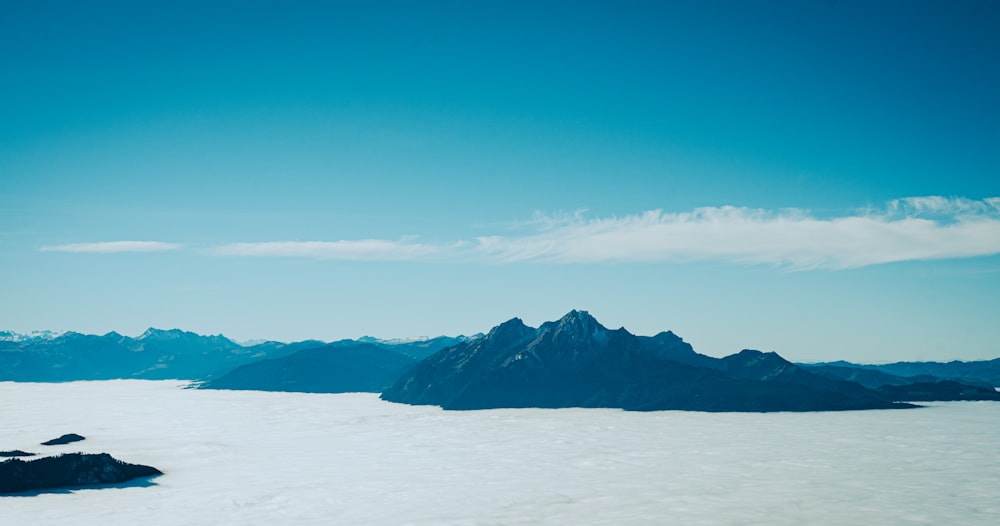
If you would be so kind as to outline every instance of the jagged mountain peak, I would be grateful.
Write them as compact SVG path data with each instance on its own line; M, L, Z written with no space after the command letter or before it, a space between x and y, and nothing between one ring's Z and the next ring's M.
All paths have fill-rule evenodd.
M573 309L556 322L561 325L577 325L590 326L595 325L603 327L587 310L579 310Z
M662 331L658 333L651 337L651 338L659 340L682 340L682 338L671 331L667 330L668 331Z
M515 317L498 325L489 331L489 332L486 336L487 339L496 339L511 336L519 337L532 330L530 327L526 326L520 318Z
M151 327L145 331L136 339L140 340L153 339L175 339L184 335L184 331L177 329L164 330Z
M541 333L552 332L555 339L580 341L592 339L607 341L609 330L605 327L586 311L572 310L557 321L544 323L540 328Z
M196 333L175 328L166 330L150 327L134 340L142 341L145 340L156 340L161 341L187 339L196 339L216 341L222 343L236 345L240 345L221 334L215 335L203 335Z

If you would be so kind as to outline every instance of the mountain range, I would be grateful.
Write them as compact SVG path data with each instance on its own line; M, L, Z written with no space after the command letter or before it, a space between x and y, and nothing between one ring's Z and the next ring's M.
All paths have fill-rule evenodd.
M676 409L710 411L797 411L908 408L856 383L829 379L805 370L774 354L748 350L720 359L697 354L690 345L669 331L651 337L635 336L623 328L610 331L585 311L572 311L558 320L532 329L516 317L496 327L482 338L452 346L421 361L380 395L384 400L412 404L438 405L446 409L482 409L508 407L614 407L632 410Z
M476 409L506 407L615 407L637 410L682 409L712 411L796 411L895 408L903 401L1000 399L993 386L1000 385L1000 359L982 362L903 362L881 366L834 362L815 364L794 364L774 353L747 350L721 359L700 354L670 330L653 336L635 336L623 328L609 330L585 311L572 311L559 320L531 328L515 317L483 335L396 340L381 340L370 337L327 343L315 340L287 343L267 341L243 346L221 335L205 336L178 330L150 329L135 339L114 332L103 335L41 332L26 336L0 331L0 380L29 381L97 380L123 378L196 380L202 388L313 392L380 392L384 400L413 404L429 404L451 409Z
M269 341L243 346L221 335L204 336L176 329L166 330L151 328L135 339L113 332L102 335L87 335L74 332L57 333L46 331L25 335L4 331L0 332L0 381L20 381L53 382L81 380L101 380L125 378L144 379L185 379L203 381L220 377L240 366L261 360L280 358L302 350L323 347L341 347L355 345L360 341L344 340L330 343L314 340L286 343ZM422 359L442 348L467 339L463 336L443 337L403 341L389 341L367 338L365 342L376 347L389 349L416 360Z
M806 368L824 375L857 382L871 388L877 388L887 385L902 385L918 382L934 382L942 379L989 388L1000 386L1000 358L992 360L966 362L962 361L940 362L898 362L878 365L858 364L842 361L801 365Z
M0 341L0 380L38 381L100 380L122 378L161 379L182 378L203 378L222 373L249 361L279 354L286 349L281 346L243 347L221 335L205 336L178 330L162 330L150 328L137 338L128 337L115 332L99 335L86 335L74 332L66 332L54 337Z

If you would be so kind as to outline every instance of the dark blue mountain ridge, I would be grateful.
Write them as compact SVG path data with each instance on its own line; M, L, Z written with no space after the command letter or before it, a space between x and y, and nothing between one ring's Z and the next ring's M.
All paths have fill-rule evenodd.
M257 361L240 366L220 377L202 384L200 388L209 389L248 390L325 393L362 392L380 392L387 387L406 370L413 366L417 360L381 346L368 343L345 344L341 341L321 347L306 349L282 357Z
M458 408L544 406L626 407L632 409L685 408L708 410L796 410L858 408L872 406L871 396L890 401L945 399L994 399L992 394L966 386L990 387L1000 359L980 362L902 362L885 366L870 366L839 362L823 364L792 364L776 354L747 350L721 359L702 355L669 330L652 336L635 336L623 328L609 330L585 311L572 311L561 319L532 328L516 317L497 326L485 335L389 340L366 337L329 343L315 340L287 343L269 341L243 346L221 335L204 336L177 329L149 329L136 339L112 332L102 335L42 331L26 336L0 330L0 381L58 381L127 378L197 380L207 386L231 374L226 381L213 384L223 388L320 392L383 391L386 399ZM338 355L328 354L332 349L354 347L362 343L373 346ZM919 384L915 389L894 390L881 387ZM879 369L885 367L915 376L898 376ZM945 378L966 385L935 384ZM325 350L293 356L309 349Z
M931 382L946 380L987 388L1000 387L1000 358L991 360L936 362L931 361L899 362L884 364L859 364L843 361L798 364L804 368L824 375L857 381L871 388L876 388L886 385L903 385L918 382Z
M106 453L93 454L75 453L68 453L62 455L26 461L15 458L0 462L0 494L12 493L59 488L80 488L120 483L139 478L150 478L163 474L160 470L149 466L127 463L117 459Z
M446 347L481 337L482 333L471 336L460 335L455 337L447 336L440 336L432 338L425 338L401 340L385 340L368 336L364 336L356 340L348 339L333 342L329 345L346 346L355 345L359 343L366 343L410 357L416 360L421 360Z
M853 383L833 380L805 371L775 354L749 350L721 359L700 355L673 333L661 333L652 337L635 336L623 328L610 331L585 311L573 311L556 321L543 323L537 330L514 318L495 327L484 337L443 349L410 369L380 396L388 401L420 405L438 405L446 409L482 409L508 407L612 407L635 410L770 411L799 411L897 408L913 406L894 403L885 396Z
M895 400L922 401L982 401L987 400L1000 401L1000 393L994 388L979 387L949 380L938 380L929 382L917 382L901 385L883 385L877 390Z

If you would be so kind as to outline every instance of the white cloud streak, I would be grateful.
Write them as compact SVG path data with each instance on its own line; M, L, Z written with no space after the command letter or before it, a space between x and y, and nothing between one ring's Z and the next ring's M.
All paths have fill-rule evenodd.
M536 215L530 222L514 225L512 234L487 236L448 244L420 243L413 238L318 241L276 241L222 244L206 251L215 256L308 258L320 260L385 261L442 260L504 264L524 262L567 264L654 263L702 261L720 261L738 264L771 265L793 270L854 268L903 261L964 258L1000 254L1000 198L972 199L934 196L899 198L876 208L871 207L833 217L819 217L804 209L768 210L729 206L699 208L691 211L672 213L656 210L626 216L588 219L583 213L556 215ZM47 251L80 252L125 252L173 250L180 245L155 242L122 241L41 247Z
M429 245L405 241L396 241L373 239L360 240L316 241L280 241L249 243L234 243L222 245L211 249L211 254L223 256L274 257L297 257L317 259L363 261L384 261L421 259L440 254L448 249L448 247Z
M834 218L817 218L802 210L771 211L727 206L700 208L686 213L667 213L657 210L621 217L587 220L574 218L535 234L517 237L492 236L479 238L476 250L483 256L502 262L539 261L559 263L681 262L701 260L717 260L750 264L768 264L798 269L845 269L901 261L973 257L1000 253L1000 198L977 200L932 196L894 200L881 210L870 210Z
M39 250L47 252L92 253L116 253L139 252L160 252L181 249L181 244L152 241L111 241L113 242L79 243L42 246Z

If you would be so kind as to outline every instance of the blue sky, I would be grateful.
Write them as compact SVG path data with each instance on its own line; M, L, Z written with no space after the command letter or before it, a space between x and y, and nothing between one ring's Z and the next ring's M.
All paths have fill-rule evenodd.
M224 334L236 339L326 339L476 333L517 315L533 326L576 308L588 310L609 327L645 334L671 329L708 355L725 355L746 348L770 349L794 360L985 359L1000 355L1000 67L1000 9L994 1L758 2L28 2L0 7L0 326L20 332L47 329L138 334L148 326Z

